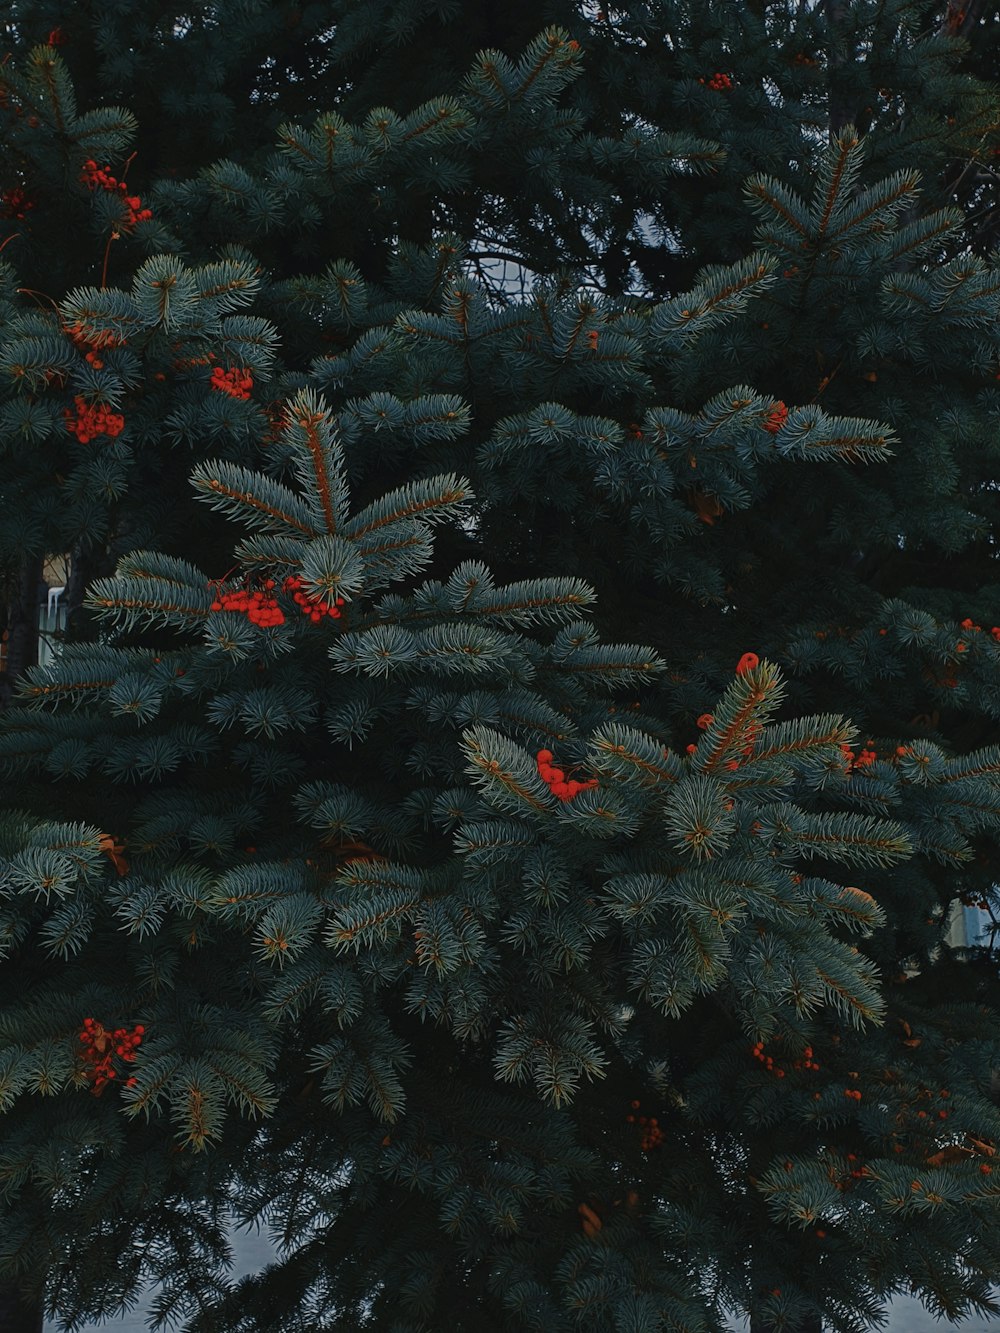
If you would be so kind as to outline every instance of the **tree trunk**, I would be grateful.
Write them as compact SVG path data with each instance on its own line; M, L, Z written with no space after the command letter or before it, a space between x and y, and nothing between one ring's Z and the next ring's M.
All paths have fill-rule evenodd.
M84 548L83 541L78 541L70 554L68 573L63 598L63 605L65 609L65 631L68 639L72 639L83 609L83 603L88 584L95 575L95 553L92 548ZM111 571L98 569L98 573Z
M0 675L0 709L9 704L17 678L38 659L38 616L43 560L42 556L26 556L9 581L6 614L6 627L8 635L6 671ZM0 1282L0 1330L4 1333L43 1333L43 1306L40 1298L27 1295L16 1282Z
M14 1283L7 1285L0 1283L0 1329L5 1333L42 1333L43 1325L43 1308L40 1300L26 1297Z
M8 636L6 670L0 677L0 709L9 706L15 683L28 667L35 665L38 659L38 624L39 600L44 561L41 555L26 555L9 582L6 627Z

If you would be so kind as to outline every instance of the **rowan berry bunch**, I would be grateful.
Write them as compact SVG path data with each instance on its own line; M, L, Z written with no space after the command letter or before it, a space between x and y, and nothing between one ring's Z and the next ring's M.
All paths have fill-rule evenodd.
M772 434L777 434L784 425L789 414L789 410L785 403L779 400L774 402L770 411L761 424L764 430Z
M660 1128L656 1117L639 1116L633 1113L641 1110L641 1103L638 1099L630 1102L631 1112L625 1116L626 1123L638 1125L641 1131L640 1147L644 1151L649 1152L660 1146L665 1136Z
M99 189L118 195L127 212L125 227L132 228L137 222L150 220L152 216L151 209L143 208L140 196L128 195L126 184L110 174L109 166L99 167L94 159L88 159L84 164L79 179L92 191Z
M786 1075L786 1070L776 1062L775 1057L765 1054L765 1043L759 1039L752 1048L752 1056L761 1063L770 1074L779 1079L783 1079Z
M248 400L253 386L253 379L250 373L235 367L227 370L220 366L214 366L211 371L210 386L213 390L226 394L239 400Z
M978 633L982 632L982 627L970 618L966 618L961 623L961 628L967 632ZM995 641L1000 641L1000 626L992 626L989 632L992 637ZM956 650L966 651L967 646L966 644L960 650L956 644Z
M777 1064L774 1057L765 1054L765 1043L759 1039L752 1048L752 1056L764 1066L767 1072L773 1074L776 1078L783 1079L786 1075L785 1069Z
M550 750L544 749L537 752L536 759L539 774L548 785L553 795L564 801L572 800L580 791L595 787L599 784L596 778L583 781L567 779L564 770L553 765L553 754Z
M33 201L29 199L23 187L15 186L0 193L0 217L22 220L26 219L28 212L34 209L35 205Z
M790 1066L786 1060L786 1065L780 1064L777 1058L765 1053L765 1044L763 1040L758 1040L751 1049L753 1057L761 1063L767 1072L779 1079L786 1077L789 1067L794 1071L811 1071L818 1072L821 1066L814 1059L814 1052L811 1045L806 1045L798 1058L791 1061Z
M820 1066L813 1058L814 1053L812 1046L808 1045L804 1047L800 1060L793 1061L793 1070L806 1070L819 1071Z
M843 1159L839 1154L829 1156L826 1161L828 1178L838 1191L845 1192L852 1189L855 1181L867 1177L868 1171L856 1154L848 1151ZM786 1171L793 1171L793 1163L787 1160L784 1165Z
M218 595L211 605L210 611L229 611L245 614L249 621L257 626L266 628L278 626L285 623L285 616L271 590L274 586L273 580L267 580L264 590L236 589L226 591L218 590Z
M729 91L733 86L733 81L730 75L720 72L716 72L706 80L705 78L700 78L699 82L714 91Z
M171 363L173 369L182 372L201 366L210 365L213 358L208 355L191 355L193 356L178 357L173 359ZM174 344L175 348L180 344Z
M850 745L845 743L840 746L845 762L845 775L855 770L866 768L876 762L878 758L877 750L870 748L868 742L856 756Z
M988 910L990 905L987 899L979 896L969 891L965 891L958 893L959 900L965 907L974 907L983 910Z
M78 321L71 325L63 325L63 331L77 348L87 353L86 359L97 368L102 367L90 358L105 348L125 345L126 339L108 330L88 330Z
M923 673L924 678L928 680L934 685L940 688L956 689L958 685L958 680L954 670L946 670L941 676L937 676L931 667L925 667Z
M84 1019L78 1038L83 1048L81 1052L86 1077L91 1081L93 1094L100 1095L106 1085L117 1077L116 1059L126 1063L134 1062L136 1051L142 1041L145 1030L143 1025L137 1025L130 1031L123 1027L112 1030L106 1028L91 1016ZM136 1081L134 1077L126 1079L126 1086L134 1086Z
M841 1177L836 1187L841 1190L851 1189L851 1182L865 1178L869 1172L855 1153L846 1153L847 1170Z
M231 611L246 615L252 623L261 627L274 627L286 623L286 618L275 594L277 585L274 579L265 579L261 588L239 588L223 590L217 582L211 582L208 587L216 589L216 596L210 607L210 611ZM333 606L306 595L304 579L297 575L290 575L281 583L281 591L291 595L303 614L315 624L328 617L335 619L341 618L345 599L337 597Z
M286 593L290 593L303 614L314 623L318 623L325 617L336 619L341 617L342 613L340 609L344 604L344 598L337 597L332 605L309 597L306 593L304 580L299 575L290 575L283 581L282 588ZM265 586L274 586L268 582Z
M81 443L89 443L100 434L113 438L119 435L124 428L125 422L123 415L114 412L102 404L89 404L81 394L74 397L75 412L69 408L64 409L64 417L67 430L76 436Z

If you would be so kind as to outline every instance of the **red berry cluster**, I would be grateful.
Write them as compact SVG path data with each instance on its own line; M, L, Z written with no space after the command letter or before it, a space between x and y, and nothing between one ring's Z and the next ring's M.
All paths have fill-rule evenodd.
M727 91L733 87L733 80L727 73L715 72L708 80L700 77L699 82L714 91Z
M298 574L286 577L282 585L284 591L293 595L293 599L300 608L302 614L309 617L316 624L325 617L340 618L342 613L340 609L344 604L344 599L337 596L334 606L311 598L304 592L305 582ZM264 587L274 586L269 580Z
M750 652L742 655L736 667L736 673L742 675L748 671L756 669L759 664L759 657L755 654Z
M969 632L977 633L982 631L982 627L971 620L971 618L967 618L961 622L961 628ZM991 636L997 641L1000 641L1000 626L993 626L990 631ZM956 645L957 650L962 651L966 651L966 646L959 647Z
M226 370L219 366L214 366L211 371L210 388L240 400L246 400L250 398L250 391L253 387L253 378L249 372L234 368Z
M91 360L91 355L95 349L102 349L107 347L124 345L126 340L109 331L86 330L83 324L78 321L71 325L64 325L63 330L77 348L81 350L87 349L88 354L87 359ZM99 368L95 362L90 362Z
M988 910L990 905L987 899L977 896L970 891L963 891L958 894L959 900L964 906L978 908L982 910Z
M867 1177L868 1171L866 1167L859 1164L860 1160L856 1154L848 1152L846 1156L847 1170L842 1167L839 1160L829 1161L827 1169L828 1178L838 1191L845 1192L853 1188L853 1182ZM791 1163L785 1163L786 1170L791 1169Z
M845 761L845 775L855 770L870 766L878 760L879 756L874 748L869 748L872 742L867 742L856 757L851 746L845 743L841 744L840 748ZM897 747L897 753L907 748L905 747Z
M67 430L75 435L81 443L88 443L98 435L106 435L113 438L120 434L125 425L124 416L111 411L101 404L88 404L82 395L76 395L74 401L76 409L75 414L71 408L64 409L64 416Z
M209 609L213 611L233 611L245 614L252 623L261 627L272 627L284 624L286 619L274 593L276 586L274 579L266 579L261 589L237 589L222 591L217 583L209 583L218 592ZM338 597L334 606L309 598L304 590L304 581L299 575L290 575L282 583L281 590L291 595L303 614L315 624L326 618L341 618L344 599Z
M958 680L954 669L947 669L941 676L937 676L932 668L928 666L924 668L922 675L934 685L941 688L955 689L958 685Z
M15 186L0 193L0 216L20 220L24 220L29 212L36 206L29 198L22 186Z
M758 1040L752 1048L753 1057L763 1064L768 1072L773 1074L776 1078L783 1079L786 1074L786 1070L775 1062L774 1056L765 1055L764 1048L765 1044L762 1040Z
M781 1066L773 1056L765 1054L765 1043L759 1039L752 1048L752 1056L761 1063L769 1073L780 1079L786 1076L788 1066ZM791 1068L795 1071L809 1070L819 1072L820 1066L813 1058L814 1053L812 1046L806 1045L799 1058L791 1062Z
M599 330L588 330L587 335L589 350L596 351L598 347L599 334Z
M656 1117L637 1116L633 1114L641 1108L641 1101L633 1100L630 1104L633 1112L625 1116L627 1124L637 1124L640 1128L642 1136L640 1142L641 1150L648 1152L660 1146L665 1136L660 1128Z
M789 414L789 410L783 401L776 401L762 423L762 428L769 433L776 434L781 430Z
M236 589L229 591L220 591L209 609L213 611L233 611L245 614L252 623L260 627L271 627L285 624L285 617L275 597L268 591L244 589ZM269 580L270 588L274 586L273 581Z
M138 222L152 219L152 210L142 207L141 197L128 195L126 184L110 174L109 167L99 167L93 159L88 159L84 164L79 180L93 190L99 188L109 192L118 194L127 211L126 227L132 227Z
M864 1178L868 1173L867 1168L863 1165L858 1165L859 1159L856 1154L850 1153L846 1153L846 1161L851 1164L850 1177L854 1179Z
M813 1060L813 1048L808 1045L803 1049L801 1060L793 1062L793 1069L798 1070L803 1069L815 1071L819 1071L820 1067L818 1063Z
M92 1081L94 1094L99 1096L106 1084L117 1077L117 1071L114 1065L115 1056L128 1063L134 1062L136 1048L141 1044L145 1029L143 1025L136 1025L131 1032L125 1028L107 1029L92 1017L84 1018L79 1040L83 1045L84 1074ZM134 1086L136 1079L131 1077L126 1082L126 1086Z
M932 1133L936 1126L930 1125L914 1125L908 1120L914 1101L933 1101L935 1094L931 1088L920 1088L913 1100L904 1101L896 1117L896 1124L912 1133ZM926 1109L917 1110L915 1118L923 1121L948 1120L950 1113L941 1106L935 1110L935 1106L931 1105ZM975 1148L991 1157L995 1151L991 1141L975 1137L967 1131L965 1135ZM936 1092L941 1101L948 1101L952 1091L947 1088L941 1088ZM928 1158L929 1165L935 1166L940 1164L940 1159ZM945 1146L944 1153L955 1153L953 1146ZM906 1041L903 1045L919 1045L919 1041ZM972 1156L972 1150L968 1149L968 1156Z
M539 774L549 786L551 792L561 800L568 801L573 799L580 791L599 786L596 778L582 782L575 780L567 780L563 770L553 766L553 754L550 750L544 749L537 752L536 761Z

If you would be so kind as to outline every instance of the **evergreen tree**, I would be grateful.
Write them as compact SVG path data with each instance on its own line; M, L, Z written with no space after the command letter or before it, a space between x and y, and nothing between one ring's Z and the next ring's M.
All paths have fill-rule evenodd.
M989 1290L1000 1277L992 1071L1000 1062L993 949L950 946L955 909L1000 906L991 885L1000 807L1000 634L996 564L997 264L987 239L1000 129L984 12L909 2L479 6L389 3L116 5L64 26L54 5L18 0L0 75L4 204L0 440L7 456L0 530L17 701L1 718L0 1067L3 1299L77 1320L118 1310L154 1281L157 1315L196 1330L722 1329L727 1312L750 1314L755 1330L861 1332L895 1291L912 1289L938 1313L999 1312ZM74 557L73 619L54 661L22 671L40 559L56 551ZM226 1282L228 1214L280 1237L280 1262L231 1289Z

